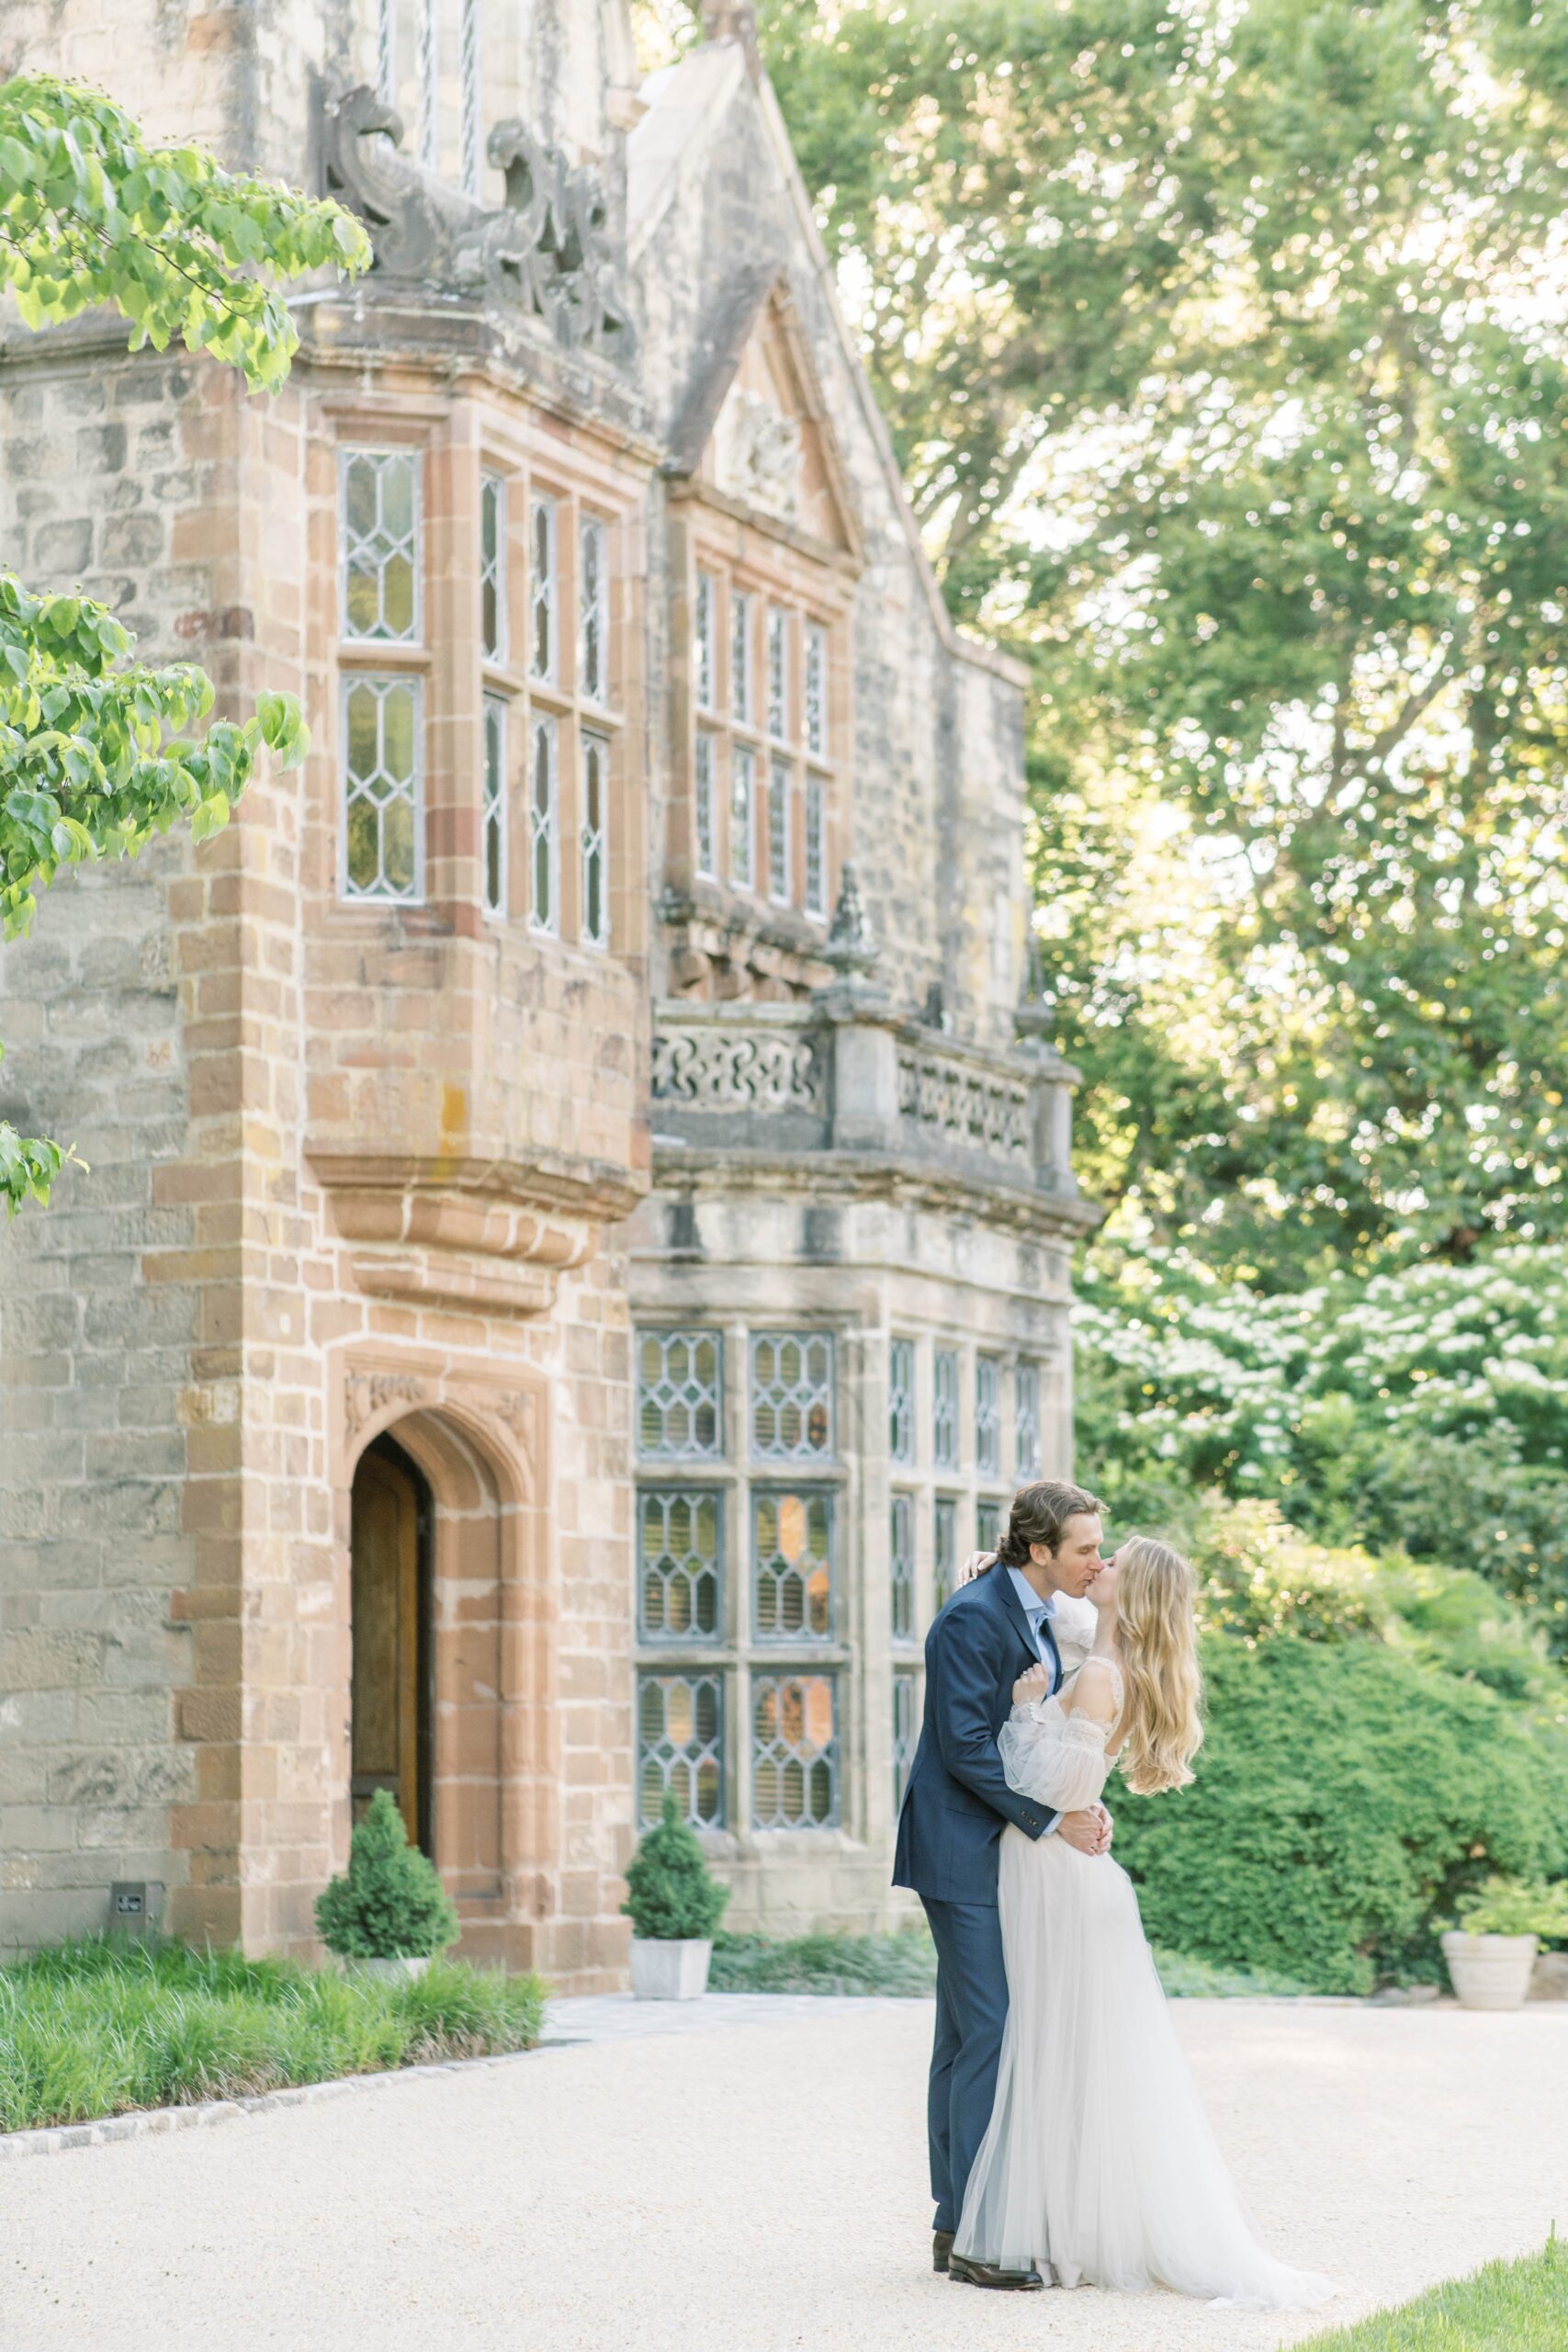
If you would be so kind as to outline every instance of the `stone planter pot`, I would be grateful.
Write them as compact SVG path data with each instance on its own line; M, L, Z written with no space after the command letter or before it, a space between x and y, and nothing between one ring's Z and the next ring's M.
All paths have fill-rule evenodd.
M344 1964L354 1972L369 1977L397 1981L420 1978L427 1970L431 1962L429 1955L400 1955L391 1957L367 1957L355 1958Z
M1452 1929L1442 1936L1442 1948L1454 1990L1461 2005L1471 2008L1496 2010L1521 2007L1527 1996L1537 1950L1536 1936L1473 1935Z
M705 1992L712 1951L711 1939L642 1939L633 1936L630 1945L630 1963L633 1995L639 1999L687 2000L701 1997Z
M1568 1951L1553 1951L1539 1955L1535 1962L1530 1982L1529 1997L1535 2000L1553 2000L1568 2002Z

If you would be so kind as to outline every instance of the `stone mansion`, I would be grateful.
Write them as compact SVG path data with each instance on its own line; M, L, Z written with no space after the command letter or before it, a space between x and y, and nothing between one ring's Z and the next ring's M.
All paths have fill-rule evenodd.
M62 882L0 965L0 1111L85 1159L0 1241L0 1947L107 1924L127 1888L175 1932L308 1952L314 1904L371 1792L388 1786L457 1903L464 1950L589 1991L623 1981L622 1874L638 1830L671 1789L732 1886L732 1927L887 1926L895 1810L919 1720L922 1638L962 1555L991 1535L1014 1482L1070 1466L1069 1260L1090 1211L1068 1167L1071 1084L1029 999L1021 670L951 624L926 564L742 6L709 5L703 42L641 78L622 0L8 0L0 66L72 74L105 87L157 137L198 137L231 164L334 194L369 225L375 270L299 295L299 355L276 398L183 354L130 354L114 320L31 336L6 321L0 355L0 558L35 588L82 585L128 619L145 660L198 659L235 710L271 686L299 695L314 738L305 769L256 781L226 832Z

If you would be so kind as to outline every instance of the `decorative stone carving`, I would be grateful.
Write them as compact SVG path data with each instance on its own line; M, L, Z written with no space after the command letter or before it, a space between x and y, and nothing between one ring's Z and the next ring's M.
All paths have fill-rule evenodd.
M525 1451L532 1447L535 1438L535 1397L527 1391L500 1392L491 1399L493 1411L505 1423Z
M653 1098L701 1110L824 1111L826 1099L820 1057L814 1039L795 1031L695 1025L658 1031L653 1045Z
M879 948L867 920L859 889L857 870L853 863L846 860L841 872L840 890L829 934L826 952L828 959L844 971L870 975L878 961Z
M432 1393L426 1381L413 1374L349 1371L344 1379L345 1420L348 1435L352 1439L389 1403L401 1402L415 1405L429 1403Z
M983 1075L949 1057L901 1047L898 1056L898 1104L901 1119L948 1146L1012 1161L1033 1172L1030 1089L1023 1081Z
M360 215L371 231L375 272L388 278L433 283L494 301L540 321L568 347L600 351L625 363L636 343L610 228L609 204L603 178L588 167L572 168L559 151L544 145L517 119L498 123L487 142L490 161L504 172L506 202L499 211L486 211L399 153L403 127L400 116L362 85L327 108L324 146L326 187Z
M1055 1030L1056 1016L1055 1008L1045 1001L1045 978L1044 963L1039 941L1032 935L1029 943L1020 996L1015 1013L1015 1035L1032 1045L1047 1045Z
M803 439L800 424L766 397L735 384L725 398L716 431L716 457L718 485L725 492L761 511L792 522L797 515L800 499Z

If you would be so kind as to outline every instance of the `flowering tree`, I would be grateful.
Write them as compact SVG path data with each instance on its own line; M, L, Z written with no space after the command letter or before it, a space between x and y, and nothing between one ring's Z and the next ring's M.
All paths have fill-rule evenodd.
M0 84L0 288L9 288L28 326L39 330L107 303L130 322L131 348L180 342L237 368L251 389L276 389L286 375L299 338L276 282L329 266L361 270L370 256L363 229L340 209L267 182L229 175L199 148L149 148L134 122L99 93L35 75ZM152 835L185 821L198 841L222 826L265 748L284 768L301 761L310 741L297 702L288 694L264 693L249 717L206 725L214 697L210 681L192 664L154 668L134 662L132 637L106 607L76 594L34 595L15 575L0 571L0 927L7 939L28 931L38 899L65 865L104 856L134 856ZM0 1124L0 1197L12 1216L28 1198L44 1202L66 1155L60 1145Z
M1147 1513L1195 1486L1277 1501L1296 1525L1334 1542L1357 1539L1483 1572L1540 1611L1554 1645L1568 1652L1568 1246L1503 1248L1472 1267L1429 1262L1365 1280L1348 1275L1292 1296L1270 1296L1188 1279L1148 1260L1077 1312L1079 1447L1086 1471L1124 1514Z

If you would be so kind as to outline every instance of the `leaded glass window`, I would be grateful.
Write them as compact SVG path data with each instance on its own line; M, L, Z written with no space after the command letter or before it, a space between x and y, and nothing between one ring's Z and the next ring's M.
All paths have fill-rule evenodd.
M915 1573L914 1498L906 1493L894 1494L890 1505L891 1631L894 1640L908 1640L913 1637L915 1618L914 1597Z
M584 515L579 526L579 690L585 699L602 706L609 702L607 530L600 518Z
M958 1400L958 1357L954 1351L937 1350L933 1359L933 1463L940 1468L956 1468L959 1458Z
M582 934L584 944L603 947L609 943L609 915L607 858L608 743L602 739L584 734L581 746L582 777L580 842Z
M753 1592L757 1638L762 1642L830 1640L833 1607L832 1573L833 1513L831 1496L822 1491L795 1492L760 1490L752 1496Z
M649 1642L716 1639L720 1623L722 1555L722 1498L716 1490L649 1488L638 1495L640 1632Z
M415 643L420 636L420 456L413 451L344 450L342 457L342 532L344 579L343 634L346 640Z
M818 624L808 624L806 628L804 695L807 750L816 757L826 757L828 749L827 631Z
M830 1333L754 1334L751 1342L751 1452L762 1459L796 1461L831 1458L833 1444L833 1342Z
M529 853L531 892L530 925L536 931L555 936L559 929L558 746L558 724L553 717L536 714L532 721L529 802Z
M637 1411L638 1453L645 1459L718 1459L722 1454L722 1337L711 1331L644 1330L637 1335Z
M791 897L789 865L789 821L792 776L787 763L775 760L773 764L768 812L769 895L775 902L787 903Z
M722 1685L718 1674L648 1674L638 1676L639 1814L641 1826L654 1826L661 1817L665 1792L673 1792L679 1811L692 1826L718 1827L724 1820L722 1755Z
M1016 1476L1021 1482L1038 1477L1041 1472L1040 1366L1035 1363L1024 1361L1018 1363L1015 1375L1016 1422L1015 1427Z
M953 1497L940 1496L934 1498L933 1516L933 1597L935 1609L940 1611L952 1595L956 1569L957 1501Z
M482 155L480 82L479 0L462 0L460 21L461 169L463 191L476 202L482 200Z
M439 0L416 0L416 51L420 100L418 161L432 175L440 171L439 136L439 111L440 82L438 26L439 22Z
M766 625L768 734L775 740L787 741L789 735L788 714L787 614L778 607L769 607Z
M834 1680L829 1675L761 1677L753 1682L753 1825L758 1829L817 1828L835 1826L839 1813L837 1731Z
M505 740L506 732L506 706L502 697L488 695L483 697L482 875L483 904L486 915L501 918L506 913L506 875L507 854Z
M976 1502L976 1548L983 1552L995 1552L999 1544L1001 1506L998 1500L982 1498Z
M341 888L345 899L417 903L423 891L423 795L422 687L420 680L357 675L344 680L344 816Z
M735 886L750 890L754 878L754 820L753 817L754 756L750 747L738 743L733 746L730 821L730 877Z
M553 497L535 496L530 506L530 579L529 582L530 645L530 675L546 683L556 679L558 667L558 605L557 504Z
M901 1807L919 1737L917 1674L911 1670L895 1672L893 1679L893 1754L895 1813Z
M915 1343L909 1340L894 1338L889 1343L889 1454L897 1464L912 1464L915 1460L915 1396L916 1366Z
M752 600L749 594L737 591L731 596L730 667L731 676L731 715L738 722L750 723L752 717L751 616Z
M506 659L505 561L506 558L506 485L503 477L487 472L481 480L480 526L481 645L484 658L501 662Z
M819 917L827 914L826 854L825 849L825 780L816 775L807 775L805 790L805 902L807 912Z
M715 645L717 584L712 575L699 571L696 578L694 642L694 672L695 700L701 710L715 709Z
M976 1412L975 1430L976 1469L980 1476L999 1476L1000 1467L1000 1366L998 1358L980 1354L976 1360Z
M715 737L705 729L699 729L695 740L694 803L695 855L697 873L711 877L716 873L715 844Z

